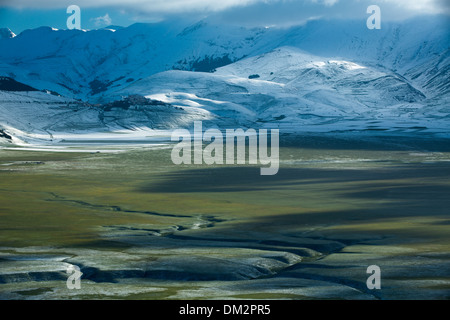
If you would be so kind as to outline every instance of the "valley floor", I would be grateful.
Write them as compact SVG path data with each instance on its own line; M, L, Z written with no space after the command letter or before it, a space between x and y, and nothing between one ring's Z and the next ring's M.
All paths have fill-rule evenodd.
M382 136L357 137L318 136L281 137L280 170L276 176L259 176L259 166L175 166L170 159L171 146L154 148L149 146L129 147L121 152L61 152L33 151L20 148L0 149L0 299L214 299L218 298L299 299L450 299L450 145L448 140L420 136L400 137ZM367 267L377 265L381 270L381 289L369 290L366 285ZM66 269L72 265L81 267L81 289L68 290Z

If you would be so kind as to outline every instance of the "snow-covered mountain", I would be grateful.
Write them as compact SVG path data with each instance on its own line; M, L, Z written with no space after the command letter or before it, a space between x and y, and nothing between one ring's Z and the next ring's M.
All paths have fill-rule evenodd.
M213 114L201 108L182 108L158 101L136 96L128 97L122 100L106 104L99 104L93 105L72 99L54 95L49 92L33 91L0 91L0 144L45 144L67 140L74 141L125 141L129 139L136 141L143 140L147 136L154 136L160 128L164 130L190 126L194 121L202 121L215 120L219 123L223 122Z
M450 35L448 18L432 16L395 23L384 23L382 30L368 30L364 21L311 21L305 25L288 28L248 28L220 25L207 20L188 26L182 21L169 21L153 24L136 24L126 28L109 28L91 31L71 30L58 30L46 27L25 31L15 37L5 31L0 38L0 76L9 77L37 89L53 93L0 91L0 128L11 133L12 128L25 132L44 132L50 137L56 133L83 130L94 131L107 128L171 128L190 125L195 119L207 121L220 126L268 126L290 131L377 130L426 130L434 132L447 132L449 127L450 55ZM108 104L136 94L164 103L154 105L134 103L125 108L107 108Z

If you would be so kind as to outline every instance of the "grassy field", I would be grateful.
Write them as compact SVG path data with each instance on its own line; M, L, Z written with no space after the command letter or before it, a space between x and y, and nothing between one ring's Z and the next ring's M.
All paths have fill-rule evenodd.
M329 138L298 138L283 144L280 152L280 170L276 176L259 176L259 166L175 166L170 161L170 148L153 150L141 149L118 153L67 153L0 150L0 299L32 299L107 298L134 299L267 298L319 299L338 298L356 299L449 298L450 278L450 154L446 147L448 141L436 141L390 138L359 142ZM65 269L71 264L79 265L83 273L81 290L67 290ZM382 289L373 291L366 287L366 268L373 263L382 269Z

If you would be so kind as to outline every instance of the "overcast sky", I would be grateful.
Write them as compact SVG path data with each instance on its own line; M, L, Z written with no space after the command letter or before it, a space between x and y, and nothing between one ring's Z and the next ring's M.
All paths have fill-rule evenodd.
M66 8L73 3L81 8L81 28L86 29L100 28L109 25L118 25L127 26L136 22L154 22L171 18L187 18L197 20L207 17L222 22L251 26L282 26L300 24L312 18L366 19L368 17L366 10L369 5L376 4L381 8L383 20L401 20L423 14L450 14L450 1L446 0L277 0L0 0L0 27L8 27L17 33L29 28L34 28L44 25L65 29L67 17Z

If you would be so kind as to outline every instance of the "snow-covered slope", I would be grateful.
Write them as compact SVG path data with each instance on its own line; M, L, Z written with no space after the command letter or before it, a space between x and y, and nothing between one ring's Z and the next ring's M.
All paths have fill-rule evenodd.
M383 130L404 131L429 130L443 132L448 126L449 109L444 105L435 105L427 100L426 95L411 85L406 79L391 72L385 72L344 60L315 56L291 47L282 47L268 53L245 59L218 69L215 73L198 73L182 71L168 71L154 75L139 81L117 92L118 96L136 93L173 104L177 106L195 106L209 111L224 119L235 119L238 124L245 125L279 127L285 132L299 131L362 130Z
M157 24L137 24L115 31L109 29L97 30L86 32L78 30L57 30L47 27L24 31L14 39L0 39L0 74L12 77L21 82L28 83L39 89L49 89L70 97L93 101L104 101L103 97L107 91L159 72L172 69L181 69L207 71L247 55L252 45L251 40L244 41L246 34L253 35L256 31L237 28L227 28L221 31L214 27L206 26L202 23L187 28L179 23L166 22ZM222 39L217 37L217 32L222 32ZM245 45L240 48L243 40Z
M307 25L285 29L269 28L248 28L218 25L206 20L187 27L183 21L169 21L153 24L137 24L117 30L107 29L89 31L71 30L58 30L47 27L24 31L16 37L0 40L0 75L11 76L19 81L40 89L49 89L74 98L102 101L109 91L159 72L175 69L199 71L208 71L246 57L255 56L283 46L297 47L309 53L326 57L340 57L350 61L392 70L417 81L420 86L428 84L430 92L440 85L443 76L442 71L448 68L449 43L448 22L446 18L426 17L400 23L385 23L382 30L367 30L364 21L310 21Z
M76 140L80 137L84 140L114 140L141 139L152 134L153 129L169 129L182 127L190 125L194 121L213 120L215 116L207 111L200 108L179 108L171 105L149 100L145 102L133 102L132 97L109 104L99 105L92 105L38 91L18 92L0 91L0 144L6 145L10 143L21 144L46 144L54 142L60 142L65 139Z
M182 21L169 21L153 24L136 24L126 28L109 28L91 31L58 30L47 27L24 31L14 38L8 30L0 39L0 76L7 76L37 89L59 94L67 98L36 92L0 92L0 128L23 138L29 133L43 137L65 132L94 132L141 128L162 129L190 126L194 120L210 121L210 125L227 126L263 126L278 127L286 132L297 131L370 130L449 132L450 42L448 18L433 16L395 23L384 23L382 30L367 30L364 21L311 21L305 25L288 28L247 28L221 25L205 20L188 26ZM133 106L126 108L107 108L106 104L136 94L164 102L169 105Z

